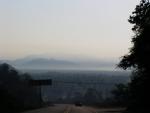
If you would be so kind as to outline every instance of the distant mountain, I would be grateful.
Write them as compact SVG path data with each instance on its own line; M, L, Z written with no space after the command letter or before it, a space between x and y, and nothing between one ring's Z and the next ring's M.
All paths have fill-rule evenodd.
M22 59L16 60L14 61L13 64L14 65L18 68L31 69L60 69L64 68L75 67L77 64L73 62L62 60L51 59L41 58L34 58L36 59L32 59L26 60L28 59L24 59L20 60Z
M111 69L115 68L115 62L105 61L101 60L103 61L71 61L55 59L51 59L39 57L25 57L25 58L14 60L0 60L0 64L1 63L5 62L10 64L17 68L18 69L41 69L39 70L46 69L55 69L53 70L62 69L82 69L80 70L85 69L85 70L88 69Z

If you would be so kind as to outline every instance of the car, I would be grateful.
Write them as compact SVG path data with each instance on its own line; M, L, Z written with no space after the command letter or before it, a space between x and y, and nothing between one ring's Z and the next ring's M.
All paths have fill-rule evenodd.
M75 106L80 106L80 108L83 104L80 102L75 102Z

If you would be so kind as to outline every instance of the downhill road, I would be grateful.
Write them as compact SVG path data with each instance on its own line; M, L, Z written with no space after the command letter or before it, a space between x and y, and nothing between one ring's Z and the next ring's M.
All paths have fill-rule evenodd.
M114 108L109 108L105 109L107 108L104 109L100 108L96 108L92 107L82 106L83 107L73 105L65 104L59 104L57 105L48 107L35 110L24 112L22 113L121 113L121 110L124 110L120 108L121 109L117 108L116 109Z

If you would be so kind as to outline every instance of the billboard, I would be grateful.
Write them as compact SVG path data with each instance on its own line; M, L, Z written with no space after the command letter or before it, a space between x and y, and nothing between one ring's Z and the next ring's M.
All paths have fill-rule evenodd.
M43 79L41 80L31 80L30 83L32 86L37 86L48 85L52 85L52 80L50 79Z

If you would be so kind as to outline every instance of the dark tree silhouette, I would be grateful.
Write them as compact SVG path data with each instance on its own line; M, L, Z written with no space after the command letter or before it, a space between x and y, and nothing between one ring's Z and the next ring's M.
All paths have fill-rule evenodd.
M129 98L130 101L128 109L131 111L138 113L138 112L143 113L143 112L148 110L150 106L149 101L150 103L150 4L149 0L141 0L140 4L136 6L135 10L132 14L129 19L129 22L134 25L132 29L135 34L133 38L132 39L133 47L132 47L127 55L123 56L118 66L124 69L128 69L129 68L133 70L133 75L131 81L131 82L129 85L129 91L130 95Z
M40 101L38 101L39 99L36 89L29 85L29 80L31 79L29 75L27 74L22 74L17 71L16 70L16 69L11 66L7 64L0 64L0 113L14 113L22 111L26 109L29 109L34 107L38 107Z

